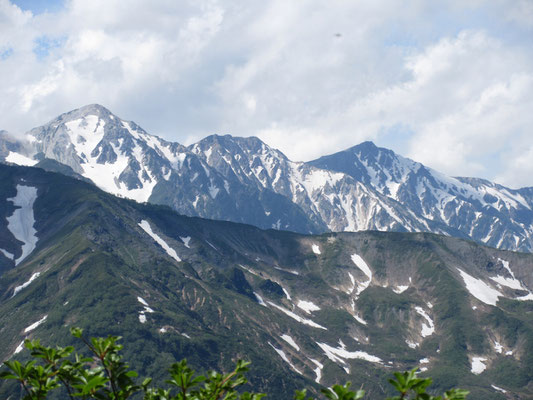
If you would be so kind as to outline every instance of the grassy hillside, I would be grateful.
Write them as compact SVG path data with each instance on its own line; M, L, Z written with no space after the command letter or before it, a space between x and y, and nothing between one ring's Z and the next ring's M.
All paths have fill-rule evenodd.
M24 338L40 338L46 344L70 344L69 326L81 326L90 336L122 335L128 344L125 355L135 369L158 380L166 376L166 368L176 360L187 358L192 366L201 371L213 368L227 372L239 357L253 362L248 385L257 391L267 391L275 398L290 398L296 388L309 387L316 391L322 386L351 380L356 388L363 384L370 398L381 398L389 389L383 384L392 371L421 366L434 378L437 392L454 386L470 389L472 398L503 399L506 395L490 385L507 391L506 396L533 397L533 301L516 301L533 287L533 255L493 250L473 243L437 235L369 232L308 236L273 230L264 231L247 225L180 216L166 207L141 204L113 197L84 182L34 168L0 166L0 247L15 254L20 245L9 231L5 218L13 213L12 199L18 183L39 189L34 206L38 245L28 258L15 267L12 261L0 254L0 358L25 358L24 352L13 354ZM495 307L478 300L466 287L460 270L502 293ZM506 261L526 291L497 285L490 277L510 276L501 260ZM138 224L146 220L154 234L176 253L178 261ZM471 372L473 357L483 357L486 370L477 375ZM16 389L2 381L0 388L1 399ZM39 271L40 275L13 296L14 290ZM364 261L371 273L371 279L353 259ZM34 323L47 316L39 326L24 332Z

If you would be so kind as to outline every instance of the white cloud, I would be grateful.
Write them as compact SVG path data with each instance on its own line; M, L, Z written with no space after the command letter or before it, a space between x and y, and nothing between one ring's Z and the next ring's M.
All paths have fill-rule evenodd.
M0 0L0 75L9 79L0 80L0 127L14 132L29 129L73 108L97 101L124 118L133 119L150 132L187 144L211 133L228 133L245 136L256 135L294 159L309 159L351 146L368 139L400 151L417 160L453 175L481 175L511 185L532 185L531 178L521 171L531 165L528 133L532 125L533 85L533 51L531 47L531 2L527 0L430 3L413 0L397 4L382 0L368 2L264 1L210 0L170 1L70 0L60 12L35 15L22 11L7 0ZM36 41L45 38L45 55L34 54Z

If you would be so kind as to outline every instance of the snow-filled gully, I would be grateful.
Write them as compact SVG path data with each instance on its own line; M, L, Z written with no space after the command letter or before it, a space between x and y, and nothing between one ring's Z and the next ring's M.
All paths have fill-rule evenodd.
M150 225L146 220L142 220L138 225L150 236L163 248L168 255L180 263L183 260L177 255L176 251L172 248L158 235L154 233Z
M15 260L15 265L19 264L35 249L38 239L36 235L37 232L34 227L35 222L33 206L37 197L37 188L31 186L21 185L16 185L17 193L15 197L6 200L13 202L14 206L18 207L9 218L7 216L8 228L16 239L23 242L21 256ZM3 253L7 256L6 252Z

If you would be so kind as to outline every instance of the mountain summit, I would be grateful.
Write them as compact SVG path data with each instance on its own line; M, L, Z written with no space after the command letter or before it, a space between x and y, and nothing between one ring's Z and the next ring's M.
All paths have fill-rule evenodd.
M284 229L305 233L372 230L389 231L424 231L471 239L498 248L525 251L533 251L533 191L529 188L514 190L482 179L449 177L423 165L368 142L310 162L293 162L282 153L254 137L247 138L213 135L187 147L149 134L133 122L120 119L104 107L94 104L66 113L26 134L27 141L15 141L6 134L0 134L0 160L23 165L35 165L88 179L109 193L143 202L165 204L186 215L248 223L264 228Z

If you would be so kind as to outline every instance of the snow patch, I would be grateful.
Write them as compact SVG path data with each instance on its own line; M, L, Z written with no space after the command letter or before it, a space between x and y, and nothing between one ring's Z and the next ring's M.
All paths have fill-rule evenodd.
M293 339L292 337L286 334L282 335L280 337L295 349L295 350L300 351L300 348Z
M310 314L311 312L320 310L320 307L309 301L299 300L297 307L298 307L303 310L307 313Z
M503 350L503 347L499 342L495 341L494 344L494 348L496 352L501 354Z
M14 255L3 249L0 249L0 252L4 254L8 259L14 260Z
M393 289L393 290L395 293L400 294L407 290L410 287L407 285L400 285Z
M17 286L15 287L13 293L12 297L14 297L17 293L31 284L34 280L40 276L40 272L33 273L29 280L22 284L23 285Z
M26 340L22 340L20 344L18 345L13 354L14 355L19 353L23 350L24 346L24 341Z
M483 357L473 357L471 363L471 372L474 374L478 375L482 373L486 368L486 366L483 361L487 361L487 359Z
M142 298L138 296L137 298L138 302L139 302L145 306L148 306L148 303Z
M293 270L289 270L278 267L279 266L274 266L275 269L285 272L295 275L299 275L299 272Z
M317 367L314 371L316 375L315 382L319 384L322 376L323 363L322 365L319 361L312 359L309 360L314 363Z
M181 262L180 258L177 254L175 250L170 247L160 236L153 232L150 225L146 220L142 220L138 225L150 236L165 250L168 255L174 259L179 262Z
M268 304L276 308L284 313L290 317L303 324L316 328L327 330L327 328L320 325L311 320L303 318L299 316L291 311L288 310L269 301L267 301Z
M189 236L185 237L181 237L180 235L180 238L184 244L186 246L184 247L190 248L189 241L190 243L191 237Z
M291 300L291 296L290 295L286 289L282 287L282 289L285 295L288 300Z
M215 199L220 189L213 184L211 184L208 188L209 193L212 198Z
M30 158L18 153L10 151L8 155L5 159L5 161L11 163L24 166L33 166L39 162Z
M367 276L368 280L368 281L359 284L357 290L356 294L357 296L369 286L372 280L372 272L365 261L358 255L354 253L351 257L352 262Z
M482 302L486 304L493 305L495 306L498 300L498 297L504 297L501 293L491 287L487 284L481 280L475 278L458 268L458 269L465 283L466 287L470 294Z
M263 299L258 293L254 292L253 292L259 304L263 306L268 307L266 303L265 303Z
M491 387L497 391L504 393L507 393L507 391L501 388L491 384Z
M325 343L316 342L318 346L322 349L328 358L332 361L337 363L341 363L342 365L346 365L345 359L359 359L374 363L382 364L382 361L379 357L371 355L363 351L357 351L351 352L346 350L345 346L337 347L332 347Z
M427 313L421 307L417 306L418 307L415 307L416 312L424 318L427 322L427 324L423 323L422 324L422 328L421 333L422 337L426 337L432 335L435 331L434 323Z
M144 310L140 311L139 314L139 320L141 323L145 323L146 322L146 318L145 313L152 313L155 311L154 310L150 308L147 302L142 298L138 296L137 298L138 302L139 302L144 306Z
M490 277L490 279L501 285L508 287L512 289L521 290L526 290L528 289L524 288L520 281L517 280L512 278L508 278L499 275L495 277Z
M213 244L206 240L205 241L206 243L215 250L218 251L218 250Z
M406 344L409 345L407 346L413 349L417 348L419 345L419 343L408 341L410 340L406 340Z
M312 249L313 253L318 254L316 255L320 255L321 254L320 247L318 245L314 244L312 244Z
M288 358L284 352L284 351L275 347L269 342L269 344L280 356L283 360L289 364L293 370L301 375L302 375L302 372L295 367Z
M22 261L35 249L38 239L36 235L37 232L34 228L35 221L33 209L34 203L37 197L37 188L29 186L17 185L17 195L13 198L7 199L8 201L12 201L15 206L20 207L15 210L11 216L7 218L8 224L8 228L16 239L23 242L21 256L15 260L15 265L17 265Z
M47 319L47 315L45 315L38 321L30 325L26 328L24 329L24 333L27 333L35 329L40 325Z

